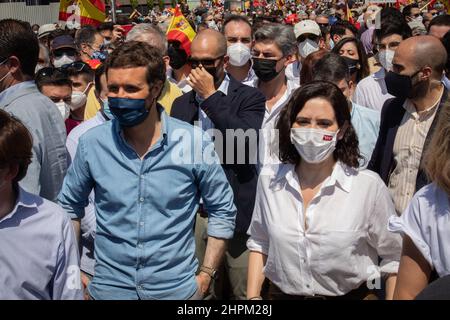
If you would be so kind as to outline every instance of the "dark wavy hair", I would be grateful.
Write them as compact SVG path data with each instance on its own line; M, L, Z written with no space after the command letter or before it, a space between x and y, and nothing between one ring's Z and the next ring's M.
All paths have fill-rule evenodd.
M339 128L342 128L346 122L348 126L342 139L337 142L335 150L333 154L335 160L340 161L350 167L359 168L359 159L362 158L359 151L359 142L355 131L351 123L351 117L347 99L336 85L330 82L324 81L314 81L303 86L296 90L286 106L281 112L276 127L279 131L279 157L281 162L286 163L290 163L296 165L300 162L301 158L294 145L291 143L290 134L292 126L295 122L297 115L308 101L315 98L321 98L326 100L332 105Z
M332 50L333 53L340 54L339 52L345 44L352 42L356 45L358 53L359 59L360 68L358 69L357 74L356 82L358 82L364 78L370 75L370 73L368 61L364 48L360 40L356 38L348 37L344 38L342 38L335 46Z

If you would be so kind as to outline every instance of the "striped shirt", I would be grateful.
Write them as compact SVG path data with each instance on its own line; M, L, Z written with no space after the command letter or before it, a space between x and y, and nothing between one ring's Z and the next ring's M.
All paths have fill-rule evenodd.
M442 92L438 100L434 102L430 108L420 112L417 111L413 102L407 99L403 105L406 111L398 130L393 147L394 159L396 166L391 175L388 186L392 195L398 216L401 215L406 208L416 191L416 180L421 161L424 144L429 130L434 119L440 101L442 97Z

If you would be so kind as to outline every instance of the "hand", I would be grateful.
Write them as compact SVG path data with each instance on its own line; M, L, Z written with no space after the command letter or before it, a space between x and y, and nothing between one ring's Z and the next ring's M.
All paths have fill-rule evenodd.
M214 77L206 71L204 67L201 64L200 66L192 70L187 79L187 82L199 96L205 99L209 98L213 94L216 92L214 81Z
M196 280L202 294L204 296L207 294L210 286L211 281L211 277L207 274L203 272L200 272L199 275L196 276Z
M83 288L84 296L84 300L90 300L90 296L89 296L87 288L89 284L90 280L88 276L83 272L81 272L81 281Z
M119 25L114 25L113 32L112 42L115 43L117 43L121 41L124 33L125 32L124 28Z

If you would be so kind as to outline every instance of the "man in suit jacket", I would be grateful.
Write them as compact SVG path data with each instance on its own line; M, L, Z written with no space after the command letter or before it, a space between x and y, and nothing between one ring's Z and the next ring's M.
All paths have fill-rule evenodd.
M421 168L422 159L433 133L442 108L447 107L447 92L441 82L443 72L447 57L445 49L439 40L430 36L420 36L406 39L399 45L393 60L393 70L387 74L385 79L388 91L397 98L387 100L382 111L379 137L368 168L378 173L390 189L399 216L404 211L416 191L430 182Z
M257 135L262 123L264 115L265 98L258 90L242 84L224 72L228 62L226 41L223 35L216 31L208 29L200 32L192 42L190 63L193 68L187 82L194 90L175 100L172 109L171 116L193 124L198 120L203 129L215 137L216 150L222 160L224 170L234 193L235 203L238 210L234 238L230 240L224 264L230 281L233 297L239 299L245 299L248 261L248 251L246 247L246 242L248 238L246 234L253 212L258 175L256 167L257 145ZM199 246L202 239L206 238L202 229L205 215L197 216L196 233L198 238L197 245ZM221 295L218 289L220 281L216 281L213 294L220 299ZM223 141L223 145L219 145L219 141ZM199 261L202 255L199 251ZM229 133L230 128L234 134ZM218 139L219 134L222 138Z

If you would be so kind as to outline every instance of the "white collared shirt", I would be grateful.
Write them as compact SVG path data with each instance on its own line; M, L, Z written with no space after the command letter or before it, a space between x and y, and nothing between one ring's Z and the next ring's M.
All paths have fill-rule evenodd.
M186 79L183 79L179 81L176 80L173 75L173 69L168 69L167 74L166 72L168 81L175 84L183 93L184 94L189 92L192 91L192 87L188 84Z
M352 101L362 106L382 112L381 110L386 100L395 97L388 93L385 81L385 71L383 67L379 71L361 80L358 84L354 93Z
M424 187L416 193L405 212L399 217L394 216L390 218L389 225L389 231L408 235L426 260L431 268L435 269L439 276L442 277L450 274L450 210L449 195L439 188L436 184L432 183Z
M209 130L214 128L214 124L209 118L204 111L200 108L198 109L199 115L199 121L201 124L201 128L205 131ZM230 79L227 73L225 73L225 75L224 79L221 84L217 90L221 92L225 95L229 94L228 93L228 88L230 83ZM200 106L204 102L203 98L196 94L196 99Z
M378 175L368 170L357 171L337 162L329 178L323 182L322 186L305 211L300 184L294 166L290 164L281 164L275 176L260 175L258 184L254 211L248 233L250 237L247 243L248 249L268 255L264 271L265 276L286 294L311 296L316 295L336 296L343 295L360 286L367 280L380 273L397 273L401 250L401 237L387 231L388 218L396 213L388 190ZM378 266L378 255L383 259Z
M276 143L278 136L275 130L276 123L280 113L284 106L286 106L295 90L299 88L299 84L293 81L287 80L287 88L284 94L273 106L271 110L268 109L266 104L265 112L261 132L259 143L259 168L261 172L263 167L269 167L280 163L278 156L278 147ZM256 82L254 87L258 88L258 84Z
M248 73L245 79L241 81L242 84L247 85L251 87L254 87L258 80L258 79L254 70L253 69L252 65L251 65Z

